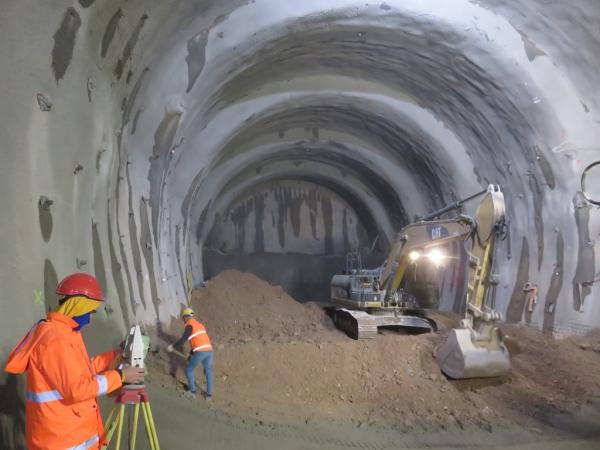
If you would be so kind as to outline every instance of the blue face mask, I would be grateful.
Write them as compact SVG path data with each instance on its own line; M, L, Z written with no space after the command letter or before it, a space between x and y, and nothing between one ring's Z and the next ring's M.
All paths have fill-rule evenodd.
M89 324L91 320L91 316L92 312L71 318L79 324L74 330L78 331L82 329L85 325Z

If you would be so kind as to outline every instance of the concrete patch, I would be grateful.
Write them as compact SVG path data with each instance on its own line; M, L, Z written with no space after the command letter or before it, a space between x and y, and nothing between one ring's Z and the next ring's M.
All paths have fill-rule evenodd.
M543 261L544 251L544 232L543 209L544 193L539 183L537 177L533 174L529 174L529 186L533 196L533 214L536 232L537 242L537 268L540 269Z
M535 160L544 177L544 179L549 188L553 191L556 186L556 178L553 170L548 159L538 146L534 146L532 149Z
M49 242L52 235L53 227L53 220L51 211L50 207L53 203L53 201L44 196L41 196L38 202L38 209L39 223L42 237L45 242Z
M130 38L127 42L117 63L114 70L114 74L118 81L121 79L125 66L130 59L132 55L133 50L135 47L139 38L139 36L145 23L149 16L144 13L140 18Z
M54 35L54 46L52 52L52 67L55 78L57 82L63 78L71 62L73 55L77 33L81 25L81 19L75 8L72 7L67 9L63 18L61 25Z
M166 112L154 135L154 145L150 159L150 169L148 175L148 180L150 183L150 196L152 219L152 226L155 244L158 248L158 229L161 197L163 178L165 172L168 165L170 153L180 121L182 111Z
M141 88L143 82L150 68L146 67L139 76L128 97L123 110L122 123L122 128L128 123L139 92ZM135 121L135 125L137 125L137 121Z
M147 307L144 291L144 286L145 282L144 277L144 270L143 272L138 235L138 228L135 219L135 215L133 201L133 192L130 173L130 165L127 161L125 172L126 170L126 177L128 193L128 228L133 261L133 265L136 275L138 291L138 298L145 310Z
M186 60L188 67L188 84L186 92L190 92L194 85L204 66L206 58L205 54L209 30L204 30L189 40L187 45L188 53Z
M206 225L206 220L212 201L211 199L204 208L199 218L196 229L196 243L198 244L200 243L203 236L204 229L205 223ZM215 220L215 223L217 223L217 220Z
M150 300L154 306L155 311L158 316L159 303L160 302L158 293L156 271L154 265L153 247L152 244L152 233L149 221L149 217L147 201L143 200L140 203L140 239L139 243L145 263L147 272L149 274L150 296Z
M137 129L139 119L144 110L140 108L140 109L137 110L135 115L134 118L131 129L131 134L134 135Z
M506 321L509 323L517 323L521 321L523 317L523 313L525 305L525 294L523 291L523 287L527 281L529 281L530 260L529 253L529 244L527 238L523 237L522 241L521 254L517 275L512 294L506 313Z
M124 15L120 7L113 15L108 23L103 36L101 46L101 54L102 58L106 57L108 50L113 39L118 25L123 16Z
M556 261L554 265L550 283L546 295L546 301L544 305L544 312L542 329L544 333L551 333L554 331L555 317L556 317L555 312L560 293L563 285L564 260L565 256L564 251L564 239L561 231L557 232L556 249Z

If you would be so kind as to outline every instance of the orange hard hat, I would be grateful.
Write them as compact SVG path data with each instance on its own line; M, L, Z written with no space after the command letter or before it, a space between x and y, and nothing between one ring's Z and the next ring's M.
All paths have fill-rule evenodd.
M97 279L92 275L85 273L75 273L64 278L57 286L56 293L63 296L68 296L81 295L97 301L103 301L104 299L101 287Z

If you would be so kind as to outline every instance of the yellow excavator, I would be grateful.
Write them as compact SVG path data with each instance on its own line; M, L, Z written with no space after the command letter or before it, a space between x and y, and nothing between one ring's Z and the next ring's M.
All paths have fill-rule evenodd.
M384 266L373 270L361 269L358 256L348 256L346 272L342 275L334 275L331 284L331 300L335 307L332 315L335 325L354 339L375 338L380 327L404 327L436 332L436 324L419 305L418 300L403 288L406 275L412 265L422 262L442 266L447 258L443 245L463 240L468 257L468 280L463 319L458 329L451 330L448 340L437 349L436 358L441 370L448 376L455 379L501 376L510 370L510 357L496 323L502 316L494 310L493 299L488 299L497 281L492 273L495 243L498 237L506 232L505 206L503 194L498 186L490 185L487 189L460 201L447 206L403 228L398 235ZM434 220L444 214L481 195L484 195L473 217L462 215L449 219Z

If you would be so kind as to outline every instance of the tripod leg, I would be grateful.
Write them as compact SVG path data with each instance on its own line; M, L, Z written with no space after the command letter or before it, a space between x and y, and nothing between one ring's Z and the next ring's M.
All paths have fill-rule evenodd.
M133 428L132 432L131 441L131 449L134 450L136 445L137 432L139 415L139 411L140 403L136 403L134 409Z
M159 444L158 437L154 421L151 409L150 403L149 402L145 404L146 410L151 428L154 444L154 449L156 450L160 450L160 446Z
M153 435L150 424L148 414L146 407L147 403L143 402L141 404L142 406L142 410L148 439L149 445L151 450L155 450Z
M115 450L120 450L121 439L125 412L125 404L121 404L118 417L117 442L116 440L116 443Z
M117 425L117 421L112 419L116 419L115 414L118 411L119 407L118 405L115 405L109 414L107 419L105 423L106 435L106 448L109 445Z

